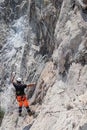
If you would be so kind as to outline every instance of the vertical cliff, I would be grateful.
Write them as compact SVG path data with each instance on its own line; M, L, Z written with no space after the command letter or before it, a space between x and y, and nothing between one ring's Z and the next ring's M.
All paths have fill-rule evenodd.
M56 83L50 88L49 89L44 99L43 105L42 106L41 111L37 119L34 123L30 130L44 129L47 130L59 130L57 129L64 130L71 130L69 129L78 130L83 130L87 129L87 124L86 115L87 117L86 106L87 101L86 98L87 94L86 90L87 84L87 70L86 72L87 66L87 47L86 38L87 30L86 32L87 24L87 19L86 4L82 1L78 1L72 0L74 1L68 0L64 0L63 3L60 14L59 19L56 25L55 32L56 44L56 48L52 56L53 58L53 64L58 65L57 72Z
M0 58L1 64L0 71L1 69L0 80L1 85L0 90L0 95L1 107L4 108L5 114L1 126L1 130L16 130L53 130L83 130L87 129L87 123L86 119L87 113L87 109L86 105L87 101L86 98L87 94L86 90L87 84L87 37L86 39L87 31L86 32L87 24L87 4L85 0L27 0L12 0L5 0L0 3L1 30L0 33L1 34L0 53ZM34 81L37 83L36 88L28 89L26 93L29 100L30 106L36 113L37 117L29 117L24 109L23 112L23 116L19 118L17 112L17 104L15 100L14 92L12 86L9 81L10 81L10 76L13 71L16 71L16 76L21 76L24 82L28 83L29 82Z
M0 43L0 62L1 60L0 67L1 72L0 75L0 103L1 108L5 113L4 119L3 120L1 129L21 129L26 123L26 121L25 121L23 126L23 121L25 117L27 121L32 120L27 118L25 110L24 113L25 116L21 119L23 120L18 119L17 110L17 103L15 99L15 95L14 90L10 82L10 77L12 72L16 72L16 78L20 75L23 80L23 81L27 83L32 82L37 82L37 86L36 89L34 88L26 90L27 96L29 98L31 98L30 102L37 105L37 103L42 104L42 101L47 92L48 88L52 86L55 80L55 74L53 62L51 60L51 56L55 47L54 33L57 20L58 19L62 1L47 1L41 0L43 1L36 0L30 1L32 0L19 0L21 1L15 0L4 0L0 2L0 19L1 17L0 26L1 30L0 31L1 36ZM13 118L15 114L15 118L13 120ZM48 71L52 69L51 72ZM46 76L43 74L46 73ZM49 66L49 70L48 69Z

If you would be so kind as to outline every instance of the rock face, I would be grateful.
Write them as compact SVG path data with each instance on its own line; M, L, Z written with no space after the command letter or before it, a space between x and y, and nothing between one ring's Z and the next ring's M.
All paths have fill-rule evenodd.
M87 37L86 39L87 33L87 20L86 5L86 1L77 0L64 0L63 3L59 0L58 1L54 0L45 0L21 1L19 2L15 0L15 7L19 5L24 5L19 7L20 13L16 10L14 10L14 17L12 21L12 19L6 23L6 19L2 19L1 23L4 27L0 30L3 30L3 34L1 38L1 51L0 55L1 67L1 72L0 80L3 91L0 91L1 97L1 107L5 109L5 115L1 126L1 130L9 130L13 129L20 130L20 129L25 130L86 130L87 128L87 106L86 108L87 100L86 98L87 94L86 90L87 84ZM23 117L18 118L17 109L17 105L15 101L14 91L12 91L12 86L9 81L10 79L10 75L12 71L16 71L16 76L21 76L26 84L27 82L36 81L37 83L36 88L30 89L26 92L30 102L31 106L30 106L36 113L38 117L28 117L26 112L23 108ZM14 9L11 4L11 1L9 1L8 4L12 10ZM3 28L8 29L5 34ZM0 4L2 5L5 4L6 0ZM8 101L5 96L6 94L8 98ZM5 43L3 39L6 39Z
M61 11L58 22L56 25L55 33L55 37L57 41L57 46L55 51L54 49L53 57L53 61L55 65L58 64L57 76L57 80L53 87L49 89L44 99L44 101L40 113L30 130L35 130L39 129L46 130L56 130L60 129L61 130L72 129L74 130L87 129L86 124L87 120L86 119L86 92L86 88L87 80L86 82L87 71L86 73L87 63L86 59L87 53L86 32L87 25L86 27L86 17L83 17L87 15L87 14L84 13L83 8L79 8L80 3L78 4L74 1L67 0L63 2L63 7L62 5Z
M64 7L61 11L60 17L58 22L61 23L56 25L60 26L56 28L55 34L58 40L57 39L58 43L57 41L59 47L58 48L58 56L59 66L59 70L62 74L65 70L70 69L65 67L68 67L69 67L72 62L74 61L79 62L84 65L85 65L87 61L86 62L86 58L85 58L87 54L86 49L86 35L85 37L86 33L85 29L86 27L86 17L84 20L83 18L85 14L84 12L82 15L81 10L82 12L81 8L80 11L76 11L75 7L76 8L79 8L75 6L73 10L71 10L70 5L71 7L71 3L66 4L66 2L64 3ZM63 20L63 16L67 16L64 18ZM64 33L62 30L64 27ZM60 37L60 35L63 35L63 37ZM65 13L67 12L69 12L69 14ZM76 18L77 22L75 22L75 20ZM63 23L66 22L66 24ZM68 63L66 63L67 61ZM68 66L66 65L68 64ZM65 11L66 9L66 12ZM68 20L69 19L71 20Z
M5 111L5 115L2 124L1 129L19 129L26 128L26 126L27 125L23 125L23 123L24 118L29 121L33 121L32 118L28 120L28 117L26 116L20 120L19 118L18 120L17 109L17 103L15 100L15 95L14 90L11 84L10 83L10 77L12 72L16 72L16 76L15 80L18 76L22 76L21 77L25 83L34 82L32 81L37 82L37 84L36 91L34 87L30 89L26 90L27 96L29 98L31 98L31 104L33 103L37 103L42 104L42 101L48 89L52 86L55 81L55 71L53 62L49 60L52 54L53 50L55 46L54 37L54 32L56 23L58 16L57 17L57 12L59 12L61 5L62 2L60 2L59 6L57 11L55 2L58 4L58 2L51 1L37 1L39 0L28 1L24 0L20 1L14 0L15 1L9 0L3 0L5 1L0 1L0 19L1 17L0 26L1 30L0 31L0 38L1 36L0 43L0 74L0 107ZM47 79L43 76L45 71L47 75ZM45 65L46 61L47 63L46 68ZM48 67L52 70L50 71L49 69L48 71ZM33 96L34 89L35 91L34 95ZM24 110L24 114L26 115L26 113ZM13 121L14 114L15 116L14 120ZM37 101L36 99L37 96ZM37 109L37 104L36 107ZM26 124L26 120L25 123Z
M23 0L22 2L22 0L18 1L19 0L12 0L14 1L10 0L5 0L1 2L0 5L0 19L4 20L6 23L11 22L15 19L22 17L21 16L26 14L28 6L28 1L27 0Z

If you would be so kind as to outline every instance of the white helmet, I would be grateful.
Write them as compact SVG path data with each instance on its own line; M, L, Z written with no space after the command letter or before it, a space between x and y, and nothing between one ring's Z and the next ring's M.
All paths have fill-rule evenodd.
M19 82L21 82L22 81L20 77L18 77L17 80Z

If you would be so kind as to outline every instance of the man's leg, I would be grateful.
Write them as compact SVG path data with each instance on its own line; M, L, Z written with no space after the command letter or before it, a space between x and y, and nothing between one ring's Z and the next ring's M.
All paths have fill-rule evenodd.
M30 117L32 114L32 113L29 107L28 101L27 100L25 96L25 99L23 103L24 103L24 107L25 106L27 111Z
M22 112L22 108L23 102L21 100L21 96L17 96L17 99L19 107L19 115L20 117Z
M22 106L19 106L19 116L21 116L22 110Z

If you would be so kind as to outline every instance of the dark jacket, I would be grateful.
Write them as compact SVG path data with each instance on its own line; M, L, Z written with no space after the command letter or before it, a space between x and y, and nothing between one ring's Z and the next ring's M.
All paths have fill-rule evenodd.
M28 86L25 84L21 84L20 82L20 84L13 82L13 86L15 87L17 97L18 96L25 95L24 89Z

